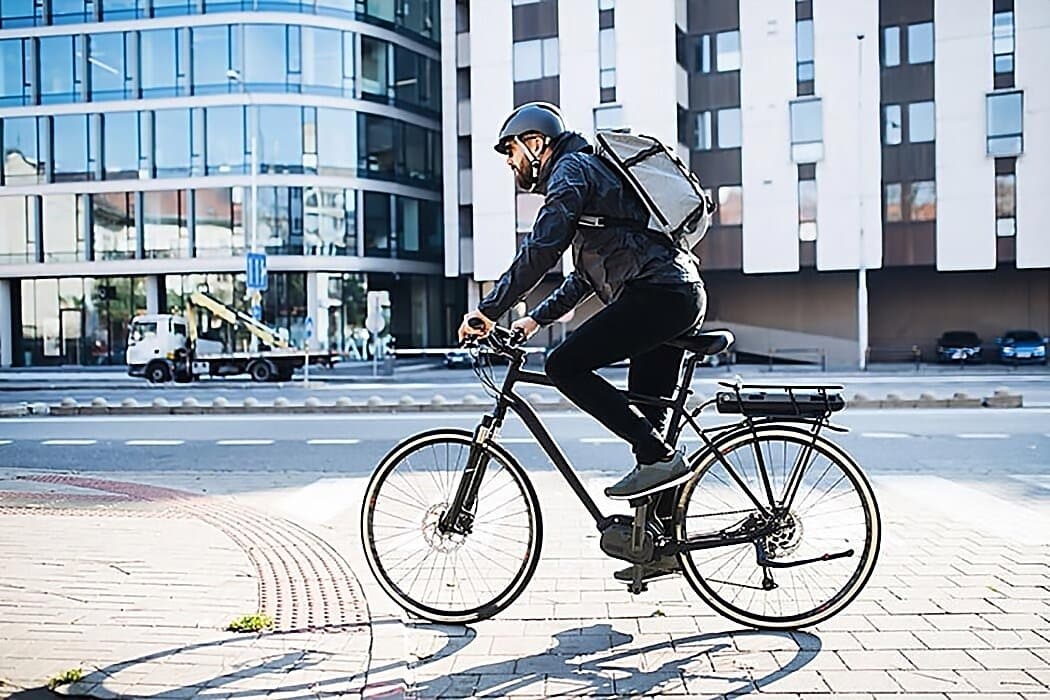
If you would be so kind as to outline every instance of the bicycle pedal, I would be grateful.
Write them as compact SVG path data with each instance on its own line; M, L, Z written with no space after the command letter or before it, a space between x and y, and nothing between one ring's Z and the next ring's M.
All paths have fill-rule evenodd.
M633 595L637 595L648 591L648 584L644 581L635 583L634 581L626 585L629 592Z

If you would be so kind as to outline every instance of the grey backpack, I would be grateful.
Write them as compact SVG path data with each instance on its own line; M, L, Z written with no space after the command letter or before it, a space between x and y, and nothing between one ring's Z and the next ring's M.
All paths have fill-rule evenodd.
M624 130L603 130L596 133L597 153L615 168L634 189L650 212L649 229L664 235L675 246L691 252L708 231L715 205L704 191L698 179L674 152L654 137L632 134Z

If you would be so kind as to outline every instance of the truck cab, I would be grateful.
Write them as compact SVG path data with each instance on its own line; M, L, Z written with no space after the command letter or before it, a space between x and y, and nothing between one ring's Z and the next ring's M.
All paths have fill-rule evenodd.
M155 382L162 382L171 380L170 361L174 360L178 352L186 352L188 348L188 323L184 317L166 314L137 316L131 320L126 358L129 374L133 376L143 376Z

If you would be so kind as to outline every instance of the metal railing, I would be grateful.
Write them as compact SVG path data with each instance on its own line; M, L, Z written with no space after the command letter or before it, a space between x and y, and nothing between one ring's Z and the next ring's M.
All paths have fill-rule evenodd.
M909 346L876 346L868 347L865 351L865 370L872 360L889 362L896 361L905 361L913 363L916 371L921 368L922 356L922 352L920 347L916 345Z
M774 348L770 347L767 354L768 360L767 371L773 372L774 358L775 355L783 355L790 354L807 356L811 357L820 364L821 371L826 371L826 350L823 348Z

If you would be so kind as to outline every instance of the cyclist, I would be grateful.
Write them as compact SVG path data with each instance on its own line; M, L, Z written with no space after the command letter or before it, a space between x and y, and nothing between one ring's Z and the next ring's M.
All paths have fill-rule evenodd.
M528 337L565 314L595 293L605 305L547 356L546 373L565 396L632 446L636 467L604 492L612 499L629 499L653 493L686 480L690 475L684 454L673 450L661 437L668 410L645 406L635 410L621 392L597 374L595 370L629 358L628 389L643 394L668 397L675 388L684 351L663 344L700 325L705 315L706 297L696 258L673 245L659 233L647 231L649 212L633 189L595 153L582 135L567 130L557 106L536 101L515 109L502 125L494 150L505 156L520 190L546 195L531 232L526 236L512 264L478 306L464 316L458 338L488 334L498 319L535 287L571 245L574 268L558 289L511 326ZM484 328L471 327L471 319L480 319Z

